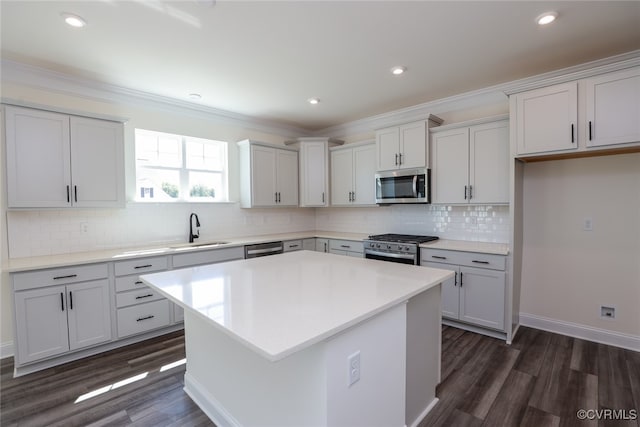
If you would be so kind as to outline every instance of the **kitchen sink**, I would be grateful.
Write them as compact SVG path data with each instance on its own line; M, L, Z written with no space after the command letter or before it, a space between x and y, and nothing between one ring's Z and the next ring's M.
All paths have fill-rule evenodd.
M199 248L199 249L204 248L212 248L217 247L228 244L231 242L221 241L214 241L216 242L212 242L193 244L186 244L178 246L173 246L173 249L177 251L181 251L194 249Z

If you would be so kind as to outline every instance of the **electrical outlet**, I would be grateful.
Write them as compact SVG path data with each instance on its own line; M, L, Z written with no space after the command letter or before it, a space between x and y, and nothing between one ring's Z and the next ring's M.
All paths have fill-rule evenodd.
M356 351L355 353L351 354L348 358L348 387L359 381L360 377L360 351Z
M83 234L87 234L89 230L89 226L88 223L84 222L80 224L81 232Z
M615 319L615 307L613 307L601 306L601 311L600 309L601 317L604 318L611 319Z
M592 231L593 229L593 221L591 217L585 217L584 219L583 226L583 230L586 231Z

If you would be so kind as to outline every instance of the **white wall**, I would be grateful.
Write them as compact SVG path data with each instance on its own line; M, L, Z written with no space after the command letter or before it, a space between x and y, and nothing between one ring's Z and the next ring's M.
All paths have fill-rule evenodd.
M527 163L524 169L524 218L521 305L521 313L634 336L640 339L640 153L611 156ZM604 319L600 317L600 305L616 307L616 320ZM583 231L584 218L592 218L594 231Z

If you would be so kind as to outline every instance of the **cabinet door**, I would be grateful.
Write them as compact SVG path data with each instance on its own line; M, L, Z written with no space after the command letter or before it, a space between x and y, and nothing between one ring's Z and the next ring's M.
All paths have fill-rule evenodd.
M354 192L352 204L361 205L371 205L375 204L375 147L374 144L353 148L353 190Z
M301 194L300 206L328 206L328 163L327 144L324 142L304 142L300 150L301 168L300 172L301 180Z
M71 171L73 182L72 195L73 205L80 207L124 207L124 165L123 142L123 125L119 123L71 116L70 121L71 161Z
M428 164L426 130L426 123L421 121L400 126L400 152L401 156L399 159L400 169L426 167Z
M7 106L5 108L6 151L8 207L63 207L70 206L70 192L71 181L69 131L69 118L65 115L37 110Z
M470 127L469 133L470 149L469 167L470 203L509 203L509 132L507 120Z
M432 203L439 203L443 204L468 203L468 189L469 155L468 128L459 128L432 134L431 148L432 152Z
M252 206L257 207L276 206L276 150L273 148L251 145L251 188Z
M26 291L15 292L15 307L17 354L18 363L22 364L61 354L69 351L67 319L67 306L65 285Z
M276 178L276 191L279 193L277 206L298 206L298 153L294 151L284 150L276 150L277 157Z
M303 247L303 250L314 251L316 250L316 239L314 238L307 238L309 239L304 239L302 243Z
M353 149L343 149L331 151L331 205L350 205L350 195L353 190Z
M593 147L640 141L640 67L596 77L585 80L586 102L586 124L585 135L587 147Z
M111 312L109 284L108 280L90 281L66 286L68 308L67 312L69 329L69 348L73 350L112 340Z
M399 165L400 143L400 131L398 127L391 128L380 130L376 132L376 146L377 170L380 171L398 169Z
M577 149L577 82L572 82L531 91L516 95L516 130L517 154L541 153L553 151Z
M325 253L329 252L329 240L327 239L316 238L315 241L315 250L319 252L323 252Z
M501 271L466 267L460 267L460 276L459 280L460 290L460 320L489 328L500 330L504 330L504 321L505 281L505 273Z
M446 264L428 262L421 264L427 267L442 269L456 272L455 276L443 282L441 286L441 302L442 316L445 317L457 320L459 319L460 309L459 303L460 295L458 284L459 271L459 267Z

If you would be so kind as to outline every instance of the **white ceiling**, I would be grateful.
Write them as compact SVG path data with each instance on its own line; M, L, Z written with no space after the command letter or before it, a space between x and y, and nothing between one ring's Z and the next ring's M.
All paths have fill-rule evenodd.
M497 2L475 1L281 1L218 1L213 7L210 1L129 1L107 0L79 1L0 1L1 57L123 87L186 101L193 91L202 95L199 104L310 130L315 130L398 109L630 51L640 48L640 1L505 1ZM83 29L72 29L62 21L61 11L81 15L89 24ZM559 19L548 27L538 27L533 19L547 10L558 11ZM400 77L391 76L390 69L396 65L406 66L408 71ZM322 99L315 107L305 101L312 96Z

